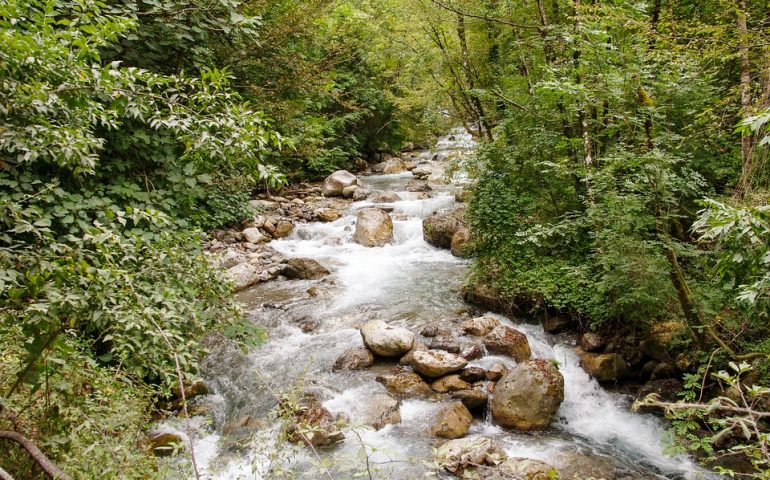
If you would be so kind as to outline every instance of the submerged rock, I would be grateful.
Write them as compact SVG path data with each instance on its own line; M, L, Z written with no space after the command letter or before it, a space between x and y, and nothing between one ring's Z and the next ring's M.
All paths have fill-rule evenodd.
M465 436L469 429L473 418L465 405L461 402L457 401L450 404L443 408L439 411L435 422L431 428L431 434L439 438L456 439Z
M367 404L367 409L363 423L370 426L376 430L380 430L389 424L396 424L401 423L400 407L400 402L389 395L385 394L376 394L369 398Z
M364 347L354 347L345 351L338 357L331 371L356 370L364 369L374 364L375 358L371 351Z
M283 275L290 279L318 279L322 278L331 272L315 260L310 258L293 258L288 260Z
M447 352L439 350L430 350L426 351L415 351L412 358L412 366L415 371L427 377L434 378L440 377L460 370L468 364L467 360L457 355Z
M564 398L564 382L563 377L556 366L551 361L540 359L534 359L518 364L502 377L497 384L489 404L492 415L495 421L502 426L519 430L542 430L547 428L553 420L558 409Z
M358 211L354 236L355 242L367 247L373 247L382 246L392 241L393 237L393 223L389 214L381 208L366 208Z
M515 359L519 363L531 358L531 350L526 335L510 327L502 325L498 325L484 338L484 343L490 353L497 354L508 355Z
M284 414L293 416L295 422L288 426L285 431L288 440L294 443L301 443L314 447L326 447L342 442L345 436L341 429L341 421L336 418L323 406L317 397L308 395L296 406L286 402L280 406L285 409Z
M372 320L364 324L360 330L364 344L368 348L377 355L385 357L395 357L400 356L410 351L414 344L414 334L406 328L390 325L383 321L379 320Z
M505 479L530 480L550 480L555 478L559 478L559 473L556 468L544 462L537 460L525 458L510 458L497 467L497 472L488 478L488 480L501 480Z
M376 381L382 384L391 393L401 398L417 397L430 395L432 392L427 383L418 375L412 372L405 370L400 370L388 373L376 377Z
M354 185L358 185L360 182L358 178L353 174L345 170L340 170L331 174L324 180L322 188L322 194L327 197L334 196L342 196L345 188Z

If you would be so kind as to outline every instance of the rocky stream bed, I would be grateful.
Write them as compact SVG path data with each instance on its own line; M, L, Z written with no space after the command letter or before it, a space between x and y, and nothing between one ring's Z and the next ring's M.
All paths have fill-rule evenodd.
M461 291L469 267L464 257L470 235L462 222L463 162L476 145L463 130L455 130L431 149L414 151L373 166L369 175L335 174L322 185L304 185L253 203L264 212L238 230L213 232L207 247L215 267L227 269L249 317L268 332L268 340L254 351L243 353L219 338L212 338L202 374L207 387L192 399L192 430L197 469L205 479L320 478L417 479L432 474L445 479L472 473L478 478L565 478L644 479L711 478L688 458L665 456L665 424L656 416L630 413L630 397L606 391L598 382L623 376L629 367L622 355L608 351L601 337L558 334L559 326L495 314L464 303ZM171 417L155 426L155 434L171 434L186 439L188 430L181 418ZM179 471L189 456L169 459L173 471Z

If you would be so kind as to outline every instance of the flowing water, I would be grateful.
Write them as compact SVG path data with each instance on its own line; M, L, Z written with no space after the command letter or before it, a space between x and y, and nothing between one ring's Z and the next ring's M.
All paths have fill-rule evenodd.
M374 378L394 365L381 363L362 371L333 373L331 367L338 356L347 348L363 345L356 326L365 320L380 319L418 332L422 326L452 317L468 309L458 293L468 271L468 263L427 244L422 237L422 219L435 211L454 206L453 186L435 187L430 198L403 191L411 173L363 177L366 189L396 191L404 199L393 205L395 242L382 248L366 248L352 242L355 211L371 203L352 203L347 214L335 222L298 225L290 238L271 242L273 247L288 257L313 257L333 272L324 280L280 280L256 286L240 295L249 315L269 333L269 341L247 355L222 345L215 347L205 363L204 375L215 394L204 398L215 413L213 423L206 424L197 419L195 449L202 478L221 479L284 478L274 472L291 471L287 478L327 478L318 467L318 458L303 447L275 445L281 426L270 414L276 403L275 394L291 388L318 393L332 414L344 414L353 426L361 424L371 396L386 391ZM582 475L610 478L704 478L704 474L687 458L674 458L664 455L664 427L656 417L629 413L627 398L605 391L580 368L574 349L545 333L540 325L521 323L515 326L528 336L534 357L556 359L565 382L565 398L554 425L546 432L527 434L505 430L488 421L475 420L469 434L493 437L510 456L540 459L558 467L582 465ZM367 456L373 479L413 479L425 477L436 441L428 432L434 414L443 406L440 402L415 399L401 402L402 424L389 425L379 431L355 426L340 446L318 452L335 478L351 478L366 471ZM452 135L441 139L434 149L420 153L420 158L451 162L472 150L473 142L464 131L454 131ZM224 423L246 416L269 418L252 439L237 444L221 432ZM486 367L498 362L514 364L512 358L484 357L470 364ZM299 326L311 320L320 322L316 330L305 334ZM513 324L512 320L497 316L504 323ZM454 180L463 182L461 173Z

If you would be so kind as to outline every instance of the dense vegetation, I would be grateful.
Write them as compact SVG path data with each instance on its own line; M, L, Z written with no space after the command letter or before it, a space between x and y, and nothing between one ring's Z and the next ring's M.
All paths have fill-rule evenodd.
M697 353L687 385L699 386L709 373L737 360L755 363L734 368L758 381L767 377L770 246L766 124L770 117L770 84L766 29L770 8L762 2L733 1L427 0L250 0L170 1L6 0L0 3L0 430L16 430L33 439L74 478L152 478L156 465L139 444L154 406L182 379L193 380L205 335L218 329L240 343L260 338L241 318L228 288L200 251L205 231L238 223L252 214L247 201L255 190L320 176L401 149L407 142L424 143L451 125L462 123L482 141L469 213L475 239L476 276L532 310L567 313L584 327L618 333L643 331L663 321L682 321L690 331L681 343ZM0 464L23 479L40 474L22 449L11 448ZM766 448L767 434L749 431L749 443ZM757 469L768 469L761 450L753 450Z

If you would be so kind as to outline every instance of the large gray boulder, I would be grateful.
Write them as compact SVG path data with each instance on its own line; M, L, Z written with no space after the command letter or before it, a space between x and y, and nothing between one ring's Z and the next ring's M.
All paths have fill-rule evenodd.
M505 427L525 431L546 429L552 422L564 398L564 380L558 369L551 361L540 359L535 359L518 364L502 377L497 384L489 405L494 420L499 424Z
M377 208L367 208L359 211L357 215L354 237L355 242L367 247L373 247L382 246L392 241L393 237L393 223L389 214L384 210Z
M383 321L379 320L372 320L364 324L361 328L360 332L365 346L370 350L377 355L385 357L398 357L412 350L415 336L412 332L405 328L390 325Z
M438 248L450 249L454 235L461 229L466 228L464 220L465 212L465 208L460 208L446 212L437 212L423 220L423 236L426 242Z
M339 170L328 176L324 181L322 187L322 194L327 197L334 196L343 196L343 190L348 187L355 185L360 185L360 182L356 176L346 170Z

